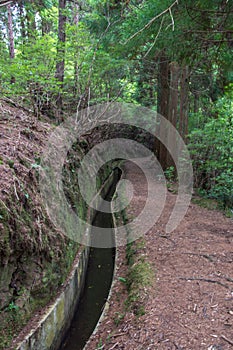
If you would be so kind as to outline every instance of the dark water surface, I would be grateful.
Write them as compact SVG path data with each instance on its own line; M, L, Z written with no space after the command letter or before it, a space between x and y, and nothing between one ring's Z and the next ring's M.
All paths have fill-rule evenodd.
M91 248L87 271L85 284L82 297L78 305L73 321L66 337L60 349L61 350L82 350L92 333L101 315L103 308L108 296L112 281L115 259L115 248ZM111 214L105 213L98 211L93 222L94 226L109 228L109 239L114 240L112 227L113 223ZM110 202L115 191L116 184L119 178L119 173L117 173L116 180L105 199L109 201L109 205L110 207Z

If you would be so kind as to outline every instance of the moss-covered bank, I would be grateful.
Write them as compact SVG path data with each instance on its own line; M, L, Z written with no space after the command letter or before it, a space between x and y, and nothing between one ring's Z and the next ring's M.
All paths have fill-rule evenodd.
M79 248L78 244L68 239L63 233L56 229L49 218L41 200L38 188L41 157L46 141L54 128L48 121L38 121L35 117L24 111L0 101L0 130L1 136L0 153L0 350L8 347L13 339L32 316L53 299L66 279ZM91 147L95 138L88 136L90 140L75 144L69 153L63 169L63 182L66 196L72 207L81 217L85 218L87 214L87 206L81 198L78 187L77 172L81 159L86 151ZM99 173L97 181L99 188L109 173L110 165L102 169Z

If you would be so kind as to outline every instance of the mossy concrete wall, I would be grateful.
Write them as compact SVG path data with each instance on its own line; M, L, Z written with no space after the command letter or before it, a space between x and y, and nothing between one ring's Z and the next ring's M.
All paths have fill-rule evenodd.
M34 328L27 334L22 342L14 346L14 349L19 350L56 350L60 347L62 340L70 326L75 311L80 298L81 293L84 286L90 247L82 247L78 254L77 261L63 289L58 297L36 324ZM113 181L113 174L111 174L101 188L99 192L104 198ZM90 212L89 215L93 219L94 212Z
M64 289L54 303L49 308L46 313L21 343L16 346L15 349L20 350L54 350L58 349L65 334L65 333L69 327L74 314L75 309L79 300L84 283L86 270L88 261L89 247L85 247L80 251L77 264L74 267L70 277Z

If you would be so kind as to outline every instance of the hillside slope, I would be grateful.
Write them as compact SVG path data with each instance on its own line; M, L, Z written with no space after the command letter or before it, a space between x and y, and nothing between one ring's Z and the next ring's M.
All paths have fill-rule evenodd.
M77 244L70 242L62 233L57 231L49 219L43 207L38 190L38 185L40 162L40 156L46 141L53 128L49 121L39 121L30 112L0 100L0 311L0 349L8 346L12 338L28 320L34 311L39 309L51 299L65 279L77 250Z

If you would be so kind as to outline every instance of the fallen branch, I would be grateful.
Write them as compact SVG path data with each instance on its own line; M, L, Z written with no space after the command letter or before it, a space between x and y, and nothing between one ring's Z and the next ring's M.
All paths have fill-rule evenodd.
M158 234L159 237L169 240L174 246L176 245L175 241L170 238L169 236L162 234Z
M221 338L231 345L233 345L233 341L230 340L223 335L221 335Z
M181 327L189 329L191 332L197 335L197 332L195 331L189 326L185 324L180 323L179 321L178 323Z
M11 212L10 210L3 201L1 198L0 201L5 208L10 214Z
M233 283L233 279L229 277L225 276L227 277L224 277L227 281Z
M213 256L207 254L203 254L188 252L183 252L185 253L181 253L187 255L199 256L207 259L211 262L214 262Z
M125 335L125 333L116 333L118 334L113 334L112 337L117 337Z
M109 349L109 350L113 350L119 343L118 342L116 343L110 348Z
M174 345L177 350L182 350L182 348L174 342L173 343Z
M14 189L15 195L18 201L20 200L19 196L18 195L16 187L15 180L14 181Z
M228 289L229 289L229 286L225 284L224 284L221 282L214 280L202 278L198 278L192 277L189 278L183 277L178 278L181 280L184 280L189 281L187 280L194 281L201 281L205 282L218 284Z

